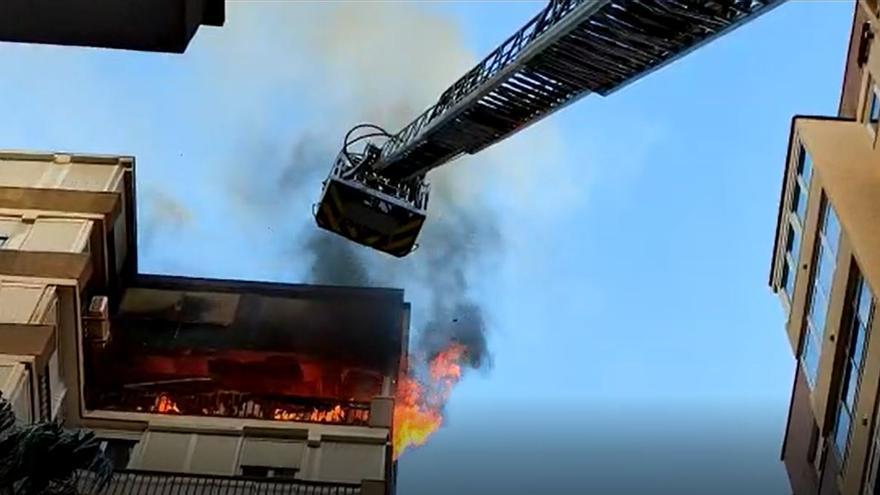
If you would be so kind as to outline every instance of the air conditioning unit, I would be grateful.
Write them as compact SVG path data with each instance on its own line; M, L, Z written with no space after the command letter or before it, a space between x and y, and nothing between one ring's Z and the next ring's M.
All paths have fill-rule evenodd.
M96 296L91 299L86 316L84 318L85 335L87 339L101 343L106 343L110 338L109 299L105 296Z

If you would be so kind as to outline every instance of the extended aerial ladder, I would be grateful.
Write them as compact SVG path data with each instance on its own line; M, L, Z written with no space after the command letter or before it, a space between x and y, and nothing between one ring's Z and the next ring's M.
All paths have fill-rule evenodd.
M411 253L426 217L430 189L424 178L429 171L464 154L475 154L591 93L606 96L782 4L786 0L550 0L549 5L445 91L436 103L394 135L373 124L361 124L349 131L324 186L321 199L314 212L318 225L360 244L400 257Z

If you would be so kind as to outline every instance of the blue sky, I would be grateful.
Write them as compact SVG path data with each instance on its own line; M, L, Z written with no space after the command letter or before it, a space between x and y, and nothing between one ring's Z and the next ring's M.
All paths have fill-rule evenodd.
M681 461L681 474L702 461L704 474L735 461L754 470L752 486L731 485L732 493L789 493L779 458L794 364L783 329L782 308L766 284L786 142L792 115L836 113L852 10L850 1L795 1L608 98L590 97L504 143L436 174L436 181L452 192L440 204L460 206L494 221L501 241L468 266L469 295L483 305L489 324L493 369L470 373L454 393L448 409L448 424L431 443L401 460L401 491L404 495L471 488L515 480L516 486L553 478L602 489L616 473L672 490L676 482L698 494L718 482L659 473L655 455ZM312 167L287 167L298 145L333 150L346 128L367 117L392 127L417 114L448 83L541 8L542 2L432 2L413 7L398 3L318 5L306 2L231 2L226 28L202 28L185 56L1 44L0 130L5 148L132 154L137 157L143 271L189 275L286 281L306 281L310 262L300 243L310 230L309 207L316 197L320 178ZM369 257L373 270L389 273L406 288L418 316L428 278L408 280L406 271ZM278 190L279 178L292 169L292 190ZM323 39L327 48L311 49Z

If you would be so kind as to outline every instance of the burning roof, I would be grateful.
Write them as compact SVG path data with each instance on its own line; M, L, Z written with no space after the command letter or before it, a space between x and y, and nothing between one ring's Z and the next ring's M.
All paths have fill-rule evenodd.
M369 417L369 403L373 397L391 392L407 353L408 307L400 290L341 288L203 280L172 277L139 276L123 293L111 317L110 341L86 348L86 396L88 409L355 424L365 424Z

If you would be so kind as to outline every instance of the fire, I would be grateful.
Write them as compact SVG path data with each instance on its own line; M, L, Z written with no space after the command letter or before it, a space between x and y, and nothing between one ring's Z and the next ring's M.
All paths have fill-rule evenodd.
M345 411L339 404L328 410L321 410L315 409L310 412L291 412L278 408L273 411L273 420L291 421L326 422L341 422L345 420L346 416Z
M393 450L395 459L399 458L408 447L424 445L427 440L443 423L442 409L455 385L460 380L462 372L460 362L465 357L466 348L459 344L453 344L435 357L428 364L429 383L423 384L412 376L406 376L398 383L394 414L394 427Z
M174 401L168 396L162 393L156 400L155 404L153 409L159 413L168 414L175 413L179 414L180 410Z

